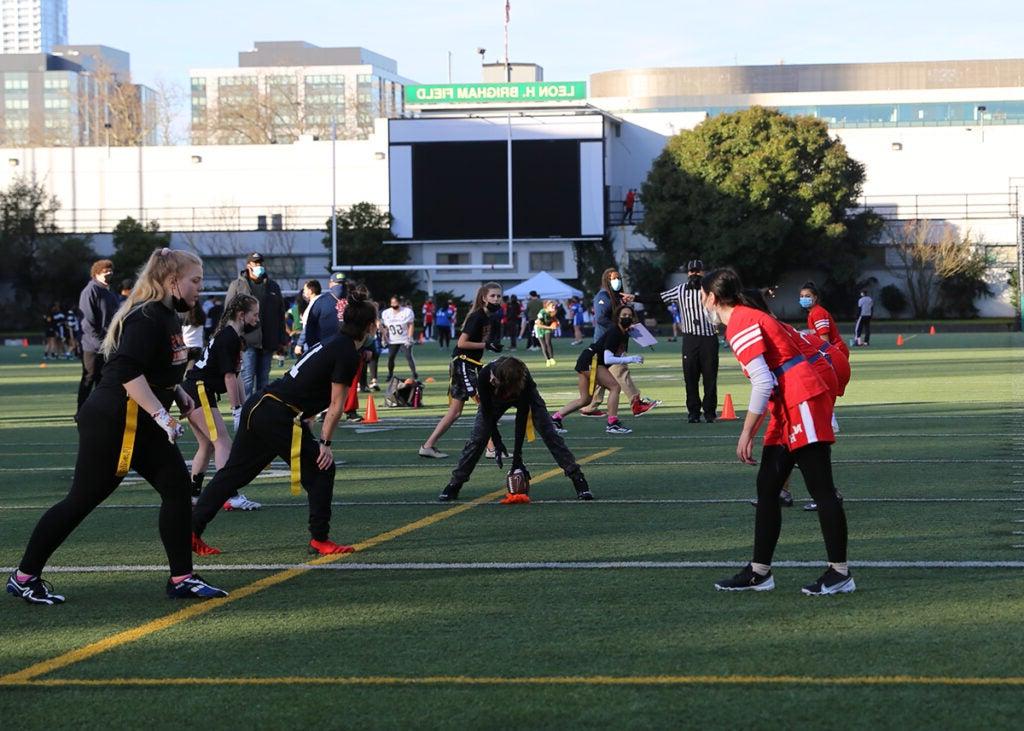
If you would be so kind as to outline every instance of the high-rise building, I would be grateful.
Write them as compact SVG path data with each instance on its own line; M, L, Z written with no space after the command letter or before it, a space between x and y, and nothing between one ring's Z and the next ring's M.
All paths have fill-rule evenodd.
M55 46L52 53L0 54L0 145L11 147L38 146L73 146L154 144L156 135L154 93L146 87L130 83L129 53L107 46Z
M57 46L67 44L67 0L0 0L0 25L2 32L0 39L0 54L22 53L31 54L47 53Z
M398 75L396 61L363 48L323 48L301 41L288 42L257 42L253 51L239 52L239 68L191 70L192 144L268 144L293 142L303 135L325 138L330 137L334 126L338 139L364 139L372 132L375 119L401 116L404 109L403 91L405 85L414 82Z

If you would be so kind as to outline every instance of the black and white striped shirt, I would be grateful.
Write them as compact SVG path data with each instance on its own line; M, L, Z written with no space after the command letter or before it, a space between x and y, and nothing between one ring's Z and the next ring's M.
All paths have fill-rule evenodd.
M702 293L699 285L692 288L688 282L661 293L661 299L667 303L675 300L679 306L681 321L681 331L685 334L705 336L717 336L717 329L708 319L702 304Z

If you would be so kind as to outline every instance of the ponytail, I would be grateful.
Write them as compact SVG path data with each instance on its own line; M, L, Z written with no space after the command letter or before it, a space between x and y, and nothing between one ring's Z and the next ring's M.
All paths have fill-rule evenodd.
M486 300L485 300L487 292L494 290L502 291L502 287L499 283L492 281L483 284L477 291L472 305L463 322L462 328L465 329L466 325L470 316L475 312L479 310L485 310Z
M235 319L241 314L245 314L251 311L258 301L254 296L242 293L235 295L225 307L224 311L211 337L211 341L220 333L227 324Z

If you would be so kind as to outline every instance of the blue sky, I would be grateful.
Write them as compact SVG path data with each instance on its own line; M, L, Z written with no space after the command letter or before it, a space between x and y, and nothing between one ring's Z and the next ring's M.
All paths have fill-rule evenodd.
M1024 3L1017 0L933 0L929 2L861 0L846 3L797 0L512 0L511 59L540 63L548 80L586 80L595 71L632 67L830 62L856 62L1023 57L1024 53ZM69 37L71 43L102 43L130 52L135 80L152 85L159 78L186 87L189 68L237 66L237 51L250 49L255 40L304 40L323 46L360 45L398 60L400 74L428 84L447 80L447 51L453 51L454 81L480 81L478 46L486 47L488 62L501 58L504 0L120 0L69 0Z

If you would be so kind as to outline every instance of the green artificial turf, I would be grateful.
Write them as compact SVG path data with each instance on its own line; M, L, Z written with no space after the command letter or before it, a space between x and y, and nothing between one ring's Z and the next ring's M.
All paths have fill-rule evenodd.
M795 507L786 511L777 555L776 591L754 594L716 593L712 585L750 557L755 470L734 459L738 422L687 425L676 344L661 344L633 374L644 394L666 404L640 419L623 416L633 435L606 436L602 420L568 417L566 441L579 460L617 449L583 466L598 500L580 504L562 474L535 480L555 466L540 441L527 446L526 460L535 477L530 506L502 506L491 500L461 511L434 502L469 431L468 415L441 440L447 461L421 460L415 451L443 411L447 361L429 344L416 349L422 375L435 378L421 411L383 409L377 428L345 427L336 438L337 476L332 538L372 546L333 564L384 564L372 570L311 569L244 597L238 590L280 573L257 565L305 563L305 501L289 495L283 463L244 490L267 507L253 514L221 513L204 536L225 553L196 561L206 578L241 597L33 678L37 684L5 685L4 676L183 609L163 598L164 572L165 559L156 532L157 494L132 476L54 554L48 577L69 601L60 607L33 607L9 597L0 602L0 711L19 728L212 725L229 728L638 728L1016 728L1024 689L1024 575L1020 567L857 567L857 562L1024 562L1024 518L1024 339L1017 334L911 336L903 347L884 342L853 351L853 380L837 411L842 429L833 451L835 481L845 496L857 593L809 599L798 590L820 573L824 552L815 514L800 509L807 496L798 474L794 478ZM0 348L0 566L14 566L41 511L64 496L73 471L77 442L71 418L79 370L74 363L39 363L40 348ZM556 343L557 367L545 368L538 354L522 352L552 410L574 396L574 354L567 341ZM719 393L730 393L741 413L750 390L728 351L723 351ZM460 504L501 489L502 472L482 459ZM524 570L478 567L425 569L425 564L506 564L513 561L548 566ZM640 567L636 562L693 562L688 568ZM969 684L962 679L1015 679L1015 685ZM112 565L136 567L114 573L77 570ZM158 685L118 685L122 679L156 680ZM190 434L180 442L187 459L195 447ZM626 563L618 567L585 567L597 562Z

